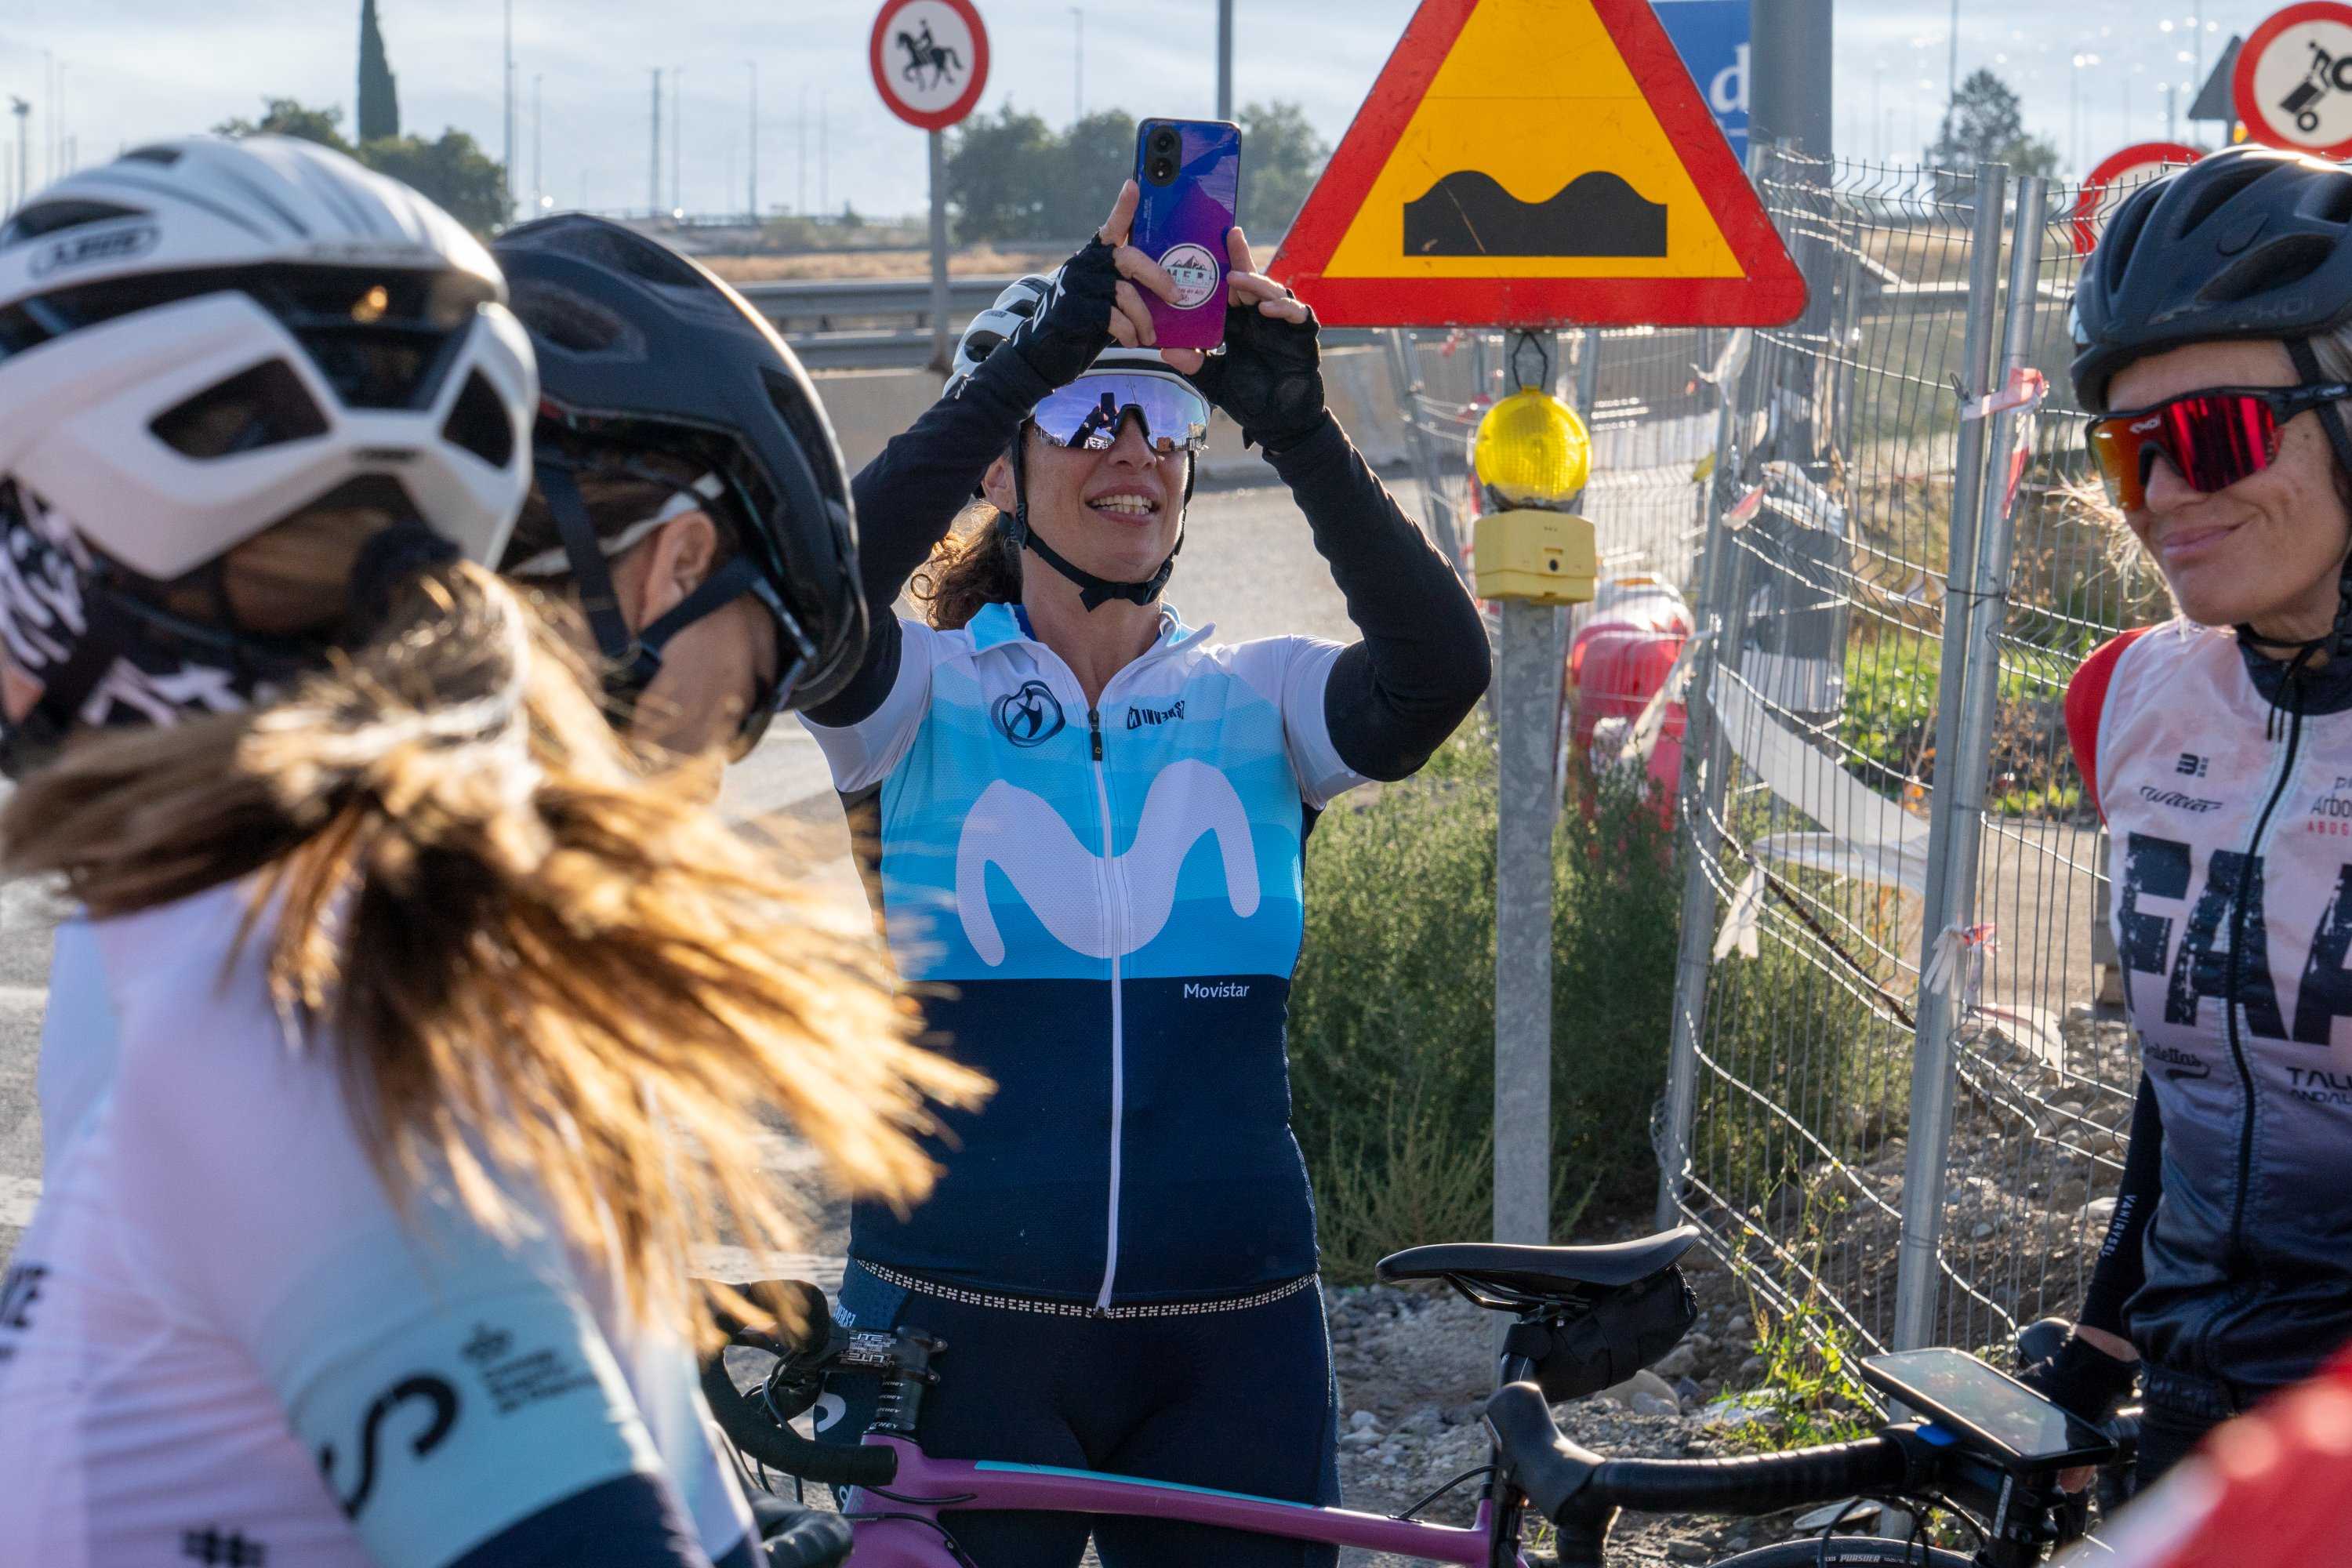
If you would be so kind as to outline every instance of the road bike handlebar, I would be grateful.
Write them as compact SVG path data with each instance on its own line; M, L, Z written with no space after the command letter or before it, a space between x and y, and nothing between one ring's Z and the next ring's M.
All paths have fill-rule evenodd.
M873 1446L846 1447L818 1443L803 1437L771 1415L761 1400L739 1390L724 1366L723 1352L704 1363L700 1370L701 1388L721 1429L744 1455L770 1468L824 1484L870 1488L887 1486L895 1478L898 1455L890 1447Z
M1537 1384L1522 1382L1507 1385L1489 1399L1485 1414L1511 1479L1546 1516L1565 1529L1579 1521L1600 1521L1619 1508L1648 1512L1701 1511L1761 1513L1843 1495L1900 1487L1913 1464L1901 1444L1884 1435L1843 1443L1763 1455L1684 1460L1605 1459L1561 1435Z

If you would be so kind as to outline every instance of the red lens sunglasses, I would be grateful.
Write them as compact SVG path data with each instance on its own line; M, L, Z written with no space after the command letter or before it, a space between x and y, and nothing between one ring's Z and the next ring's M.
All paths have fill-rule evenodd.
M2162 456L2194 490L2210 495L2265 468L2277 456L2280 428L2294 416L2337 400L2352 398L2352 384L2329 383L2284 387L2226 387L2200 390L2138 409L2123 411L2085 421L2085 441L2115 503L2129 511L2146 505L2146 484L2156 458Z

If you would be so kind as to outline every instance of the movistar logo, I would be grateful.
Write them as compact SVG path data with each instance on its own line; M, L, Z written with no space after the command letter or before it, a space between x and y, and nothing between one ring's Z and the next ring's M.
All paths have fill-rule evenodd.
M1248 816L1232 784L1220 771L1188 758L1161 769L1150 786L1132 843L1125 852L1108 858L1093 855L1045 798L1001 779L989 784L964 819L956 855L956 904L967 938L984 963L1002 964L1007 951L986 894L986 869L996 866L1056 942L1095 959L1125 956L1158 938L1172 912L1178 873L1194 844L1204 836L1213 837L1221 856L1228 899L1236 916L1251 917L1260 903L1260 885ZM1116 885L1126 891L1124 920L1117 924L1105 890Z

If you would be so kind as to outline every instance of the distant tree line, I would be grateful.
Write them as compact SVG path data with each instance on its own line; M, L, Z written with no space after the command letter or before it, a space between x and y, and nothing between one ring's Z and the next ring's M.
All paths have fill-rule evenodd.
M1090 113L1059 132L1036 114L1019 111L1008 104L992 116L976 115L947 134L947 197L958 242L1075 240L1097 228L1119 184L1134 172L1137 121L1121 110ZM1240 223L1255 243L1270 242L1286 230L1329 157L1330 148L1317 136L1298 104L1277 101L1244 107L1236 118L1243 131Z
M449 127L436 140L395 134L352 142L341 132L343 111L340 107L312 108L291 99L270 99L259 121L235 118L213 127L216 133L234 136L265 133L297 137L326 145L352 157L372 169L413 186L477 233L488 233L509 221L509 205L504 171L480 149L469 134Z

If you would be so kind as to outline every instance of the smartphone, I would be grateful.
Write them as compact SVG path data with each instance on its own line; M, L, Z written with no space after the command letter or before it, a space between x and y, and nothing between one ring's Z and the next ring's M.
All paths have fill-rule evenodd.
M1869 1356L1861 1362L1864 1381L1952 1431L1964 1442L2012 1473L2094 1464L2114 1456L2115 1445L2107 1436L2032 1390L1965 1352L1947 1348L1932 1348Z
M1179 288L1175 301L1164 300L1150 289L1140 290L1153 319L1159 346L1213 349L1223 342L1229 231L1234 225L1238 207L1241 138L1238 126L1223 121L1149 120L1139 125L1135 177L1140 192L1129 241L1170 272Z

